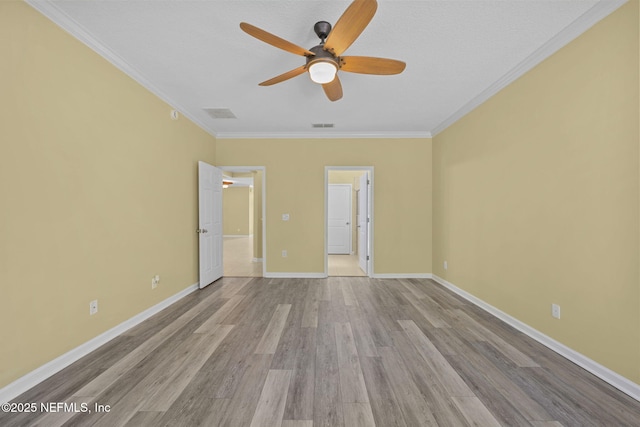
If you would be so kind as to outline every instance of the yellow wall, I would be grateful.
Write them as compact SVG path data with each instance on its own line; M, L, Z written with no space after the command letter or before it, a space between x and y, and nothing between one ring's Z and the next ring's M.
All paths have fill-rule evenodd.
M214 139L185 118L170 120L170 107L23 2L4 1L0 3L0 201L0 325L0 388L12 381L197 282L197 160L215 162ZM89 317L89 300L99 299L99 314ZM162 277L157 289L151 290L151 277L157 273Z
M407 273L431 273L431 139L263 139L255 140L233 139L217 139L216 144L216 159L220 166L266 166L266 192L267 272L324 273L324 182L325 166L374 166L374 274ZM291 219L287 223L281 220L282 213L289 213ZM287 249L288 258L281 257L281 251ZM412 183L406 186L397 184L404 181Z
M250 219L250 191L249 187L235 187L231 186L223 190L223 231L224 235L249 235L250 229L249 223Z
M434 137L434 190L433 195L434 273L496 307L635 382L640 384L640 352L639 197L639 71L638 1L628 3L442 133ZM552 302L561 305L561 320L552 319L550 312ZM442 268L447 259L448 271Z

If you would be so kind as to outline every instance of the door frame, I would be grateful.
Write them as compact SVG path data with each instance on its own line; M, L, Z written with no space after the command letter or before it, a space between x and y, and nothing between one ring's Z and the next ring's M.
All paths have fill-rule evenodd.
M266 277L267 266L266 243L266 171L266 166L215 166L225 172L232 172L245 173L249 171L262 171L262 204L261 208L262 216L262 265L263 263L262 272L262 277ZM224 276L224 270L223 272L223 278Z
M360 186L355 195L357 207L356 212L356 244L358 256L358 266L365 272L368 268L369 264L368 253L368 249L365 251L360 250L363 242L360 235L364 235L364 244L366 245L369 240L369 221L370 221L368 209L369 191L369 185L370 181L368 172L364 172L359 179ZM362 214L365 210L362 206L366 206L366 217L364 220L364 227L362 227L363 220L363 216ZM365 182L366 190L363 189L363 181ZM361 203L362 199L365 199L365 204ZM365 269L361 268L364 263ZM362 252L365 252L363 256Z
M368 214L370 220L368 230L369 231L367 245L369 260L366 273L367 277L373 277L374 271L374 244L374 180L374 166L325 166L324 181L324 275L328 278L328 197L329 171L368 171L370 184L369 182Z

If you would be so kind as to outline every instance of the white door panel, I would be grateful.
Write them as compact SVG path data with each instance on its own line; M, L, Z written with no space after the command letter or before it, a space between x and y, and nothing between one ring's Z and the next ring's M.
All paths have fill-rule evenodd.
M199 224L198 228L199 242L199 287L203 288L223 276L222 215L222 171L204 162L198 162L199 185L198 189L199 199Z
M330 184L328 187L328 219L328 254L351 254L351 185L347 184Z

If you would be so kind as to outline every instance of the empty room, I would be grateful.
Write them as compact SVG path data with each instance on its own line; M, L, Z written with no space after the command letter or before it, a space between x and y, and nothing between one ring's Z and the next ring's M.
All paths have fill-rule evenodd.
M345 426L638 426L640 418L640 9L638 0L362 0L300 1L278 0L5 0L0 2L0 355L0 426Z

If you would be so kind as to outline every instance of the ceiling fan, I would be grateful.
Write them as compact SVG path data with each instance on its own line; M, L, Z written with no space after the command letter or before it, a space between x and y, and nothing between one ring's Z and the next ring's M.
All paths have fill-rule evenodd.
M381 75L391 75L400 73L405 69L406 63L392 59L360 56L341 56L344 51L356 40L372 19L377 9L377 0L355 0L349 6L332 29L331 24L325 21L319 21L314 26L314 30L322 42L318 45L313 47L308 50L245 22L240 23L240 28L248 34L266 43L289 52L306 57L306 64L258 84L262 86L268 86L285 81L304 73L308 72L312 81L321 84L327 97L333 102L343 97L342 86L337 74L338 70L355 73Z

